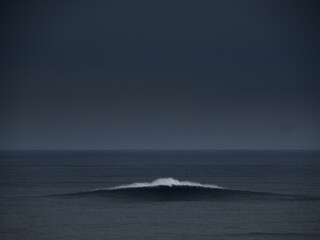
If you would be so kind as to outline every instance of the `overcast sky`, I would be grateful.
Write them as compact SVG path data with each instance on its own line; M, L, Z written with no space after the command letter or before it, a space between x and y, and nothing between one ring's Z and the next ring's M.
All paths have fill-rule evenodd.
M0 128L0 149L320 149L320 44L320 1L261 1L249 0L192 1L188 0L138 1L83 1L36 1L1 1L1 7Z

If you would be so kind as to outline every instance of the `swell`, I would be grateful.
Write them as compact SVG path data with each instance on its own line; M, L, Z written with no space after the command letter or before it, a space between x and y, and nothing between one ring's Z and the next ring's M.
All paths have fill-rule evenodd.
M77 197L84 198L88 197L99 198L107 198L112 200L123 201L156 202L177 201L253 201L257 200L262 201L310 201L319 200L319 198L310 196L280 194L240 190L226 189L215 185L198 183L183 181L181 182L174 179L169 178L165 179L158 179L150 183L137 183L110 188L100 189L91 191L66 194L54 195L57 197Z

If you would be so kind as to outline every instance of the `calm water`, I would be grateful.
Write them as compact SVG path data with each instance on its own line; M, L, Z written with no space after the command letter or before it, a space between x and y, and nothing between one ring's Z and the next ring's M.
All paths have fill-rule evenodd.
M142 151L74 152L70 151L48 152L10 152L0 152L0 240L45 239L140 239L320 239L320 152L310 151ZM119 189L115 187L130 184ZM138 185L129 185L135 183L146 183ZM217 189L214 185L222 187Z

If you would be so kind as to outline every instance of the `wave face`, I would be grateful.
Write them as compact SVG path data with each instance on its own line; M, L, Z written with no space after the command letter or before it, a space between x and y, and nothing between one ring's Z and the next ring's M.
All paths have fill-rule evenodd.
M171 178L160 178L148 183L136 183L125 185L123 185L111 188L103 189L97 189L100 190L113 190L122 189L139 188L143 188L162 187L190 187L209 188L215 188L213 189L219 188L223 188L216 185L210 184L203 184L187 181L181 181Z
M278 194L240 190L227 189L211 184L203 184L187 181L181 181L171 178L161 178L149 183L135 183L108 188L97 189L92 191L60 195L55 196L71 197L69 196L80 197L105 197L111 200L122 201L156 202L171 201L242 201L240 200L249 201L255 200L264 201L273 201L284 200L288 201L319 200L318 198L303 196Z

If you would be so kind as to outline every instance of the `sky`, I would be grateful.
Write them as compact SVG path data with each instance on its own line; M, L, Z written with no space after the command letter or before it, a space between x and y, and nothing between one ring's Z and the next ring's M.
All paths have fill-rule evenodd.
M138 1L125 0L95 1L53 1L17 0L13 1L1 1L0 79L0 149L316 149L320 149L320 46L320 3L316 1L242 0L210 0L192 1L188 0Z

